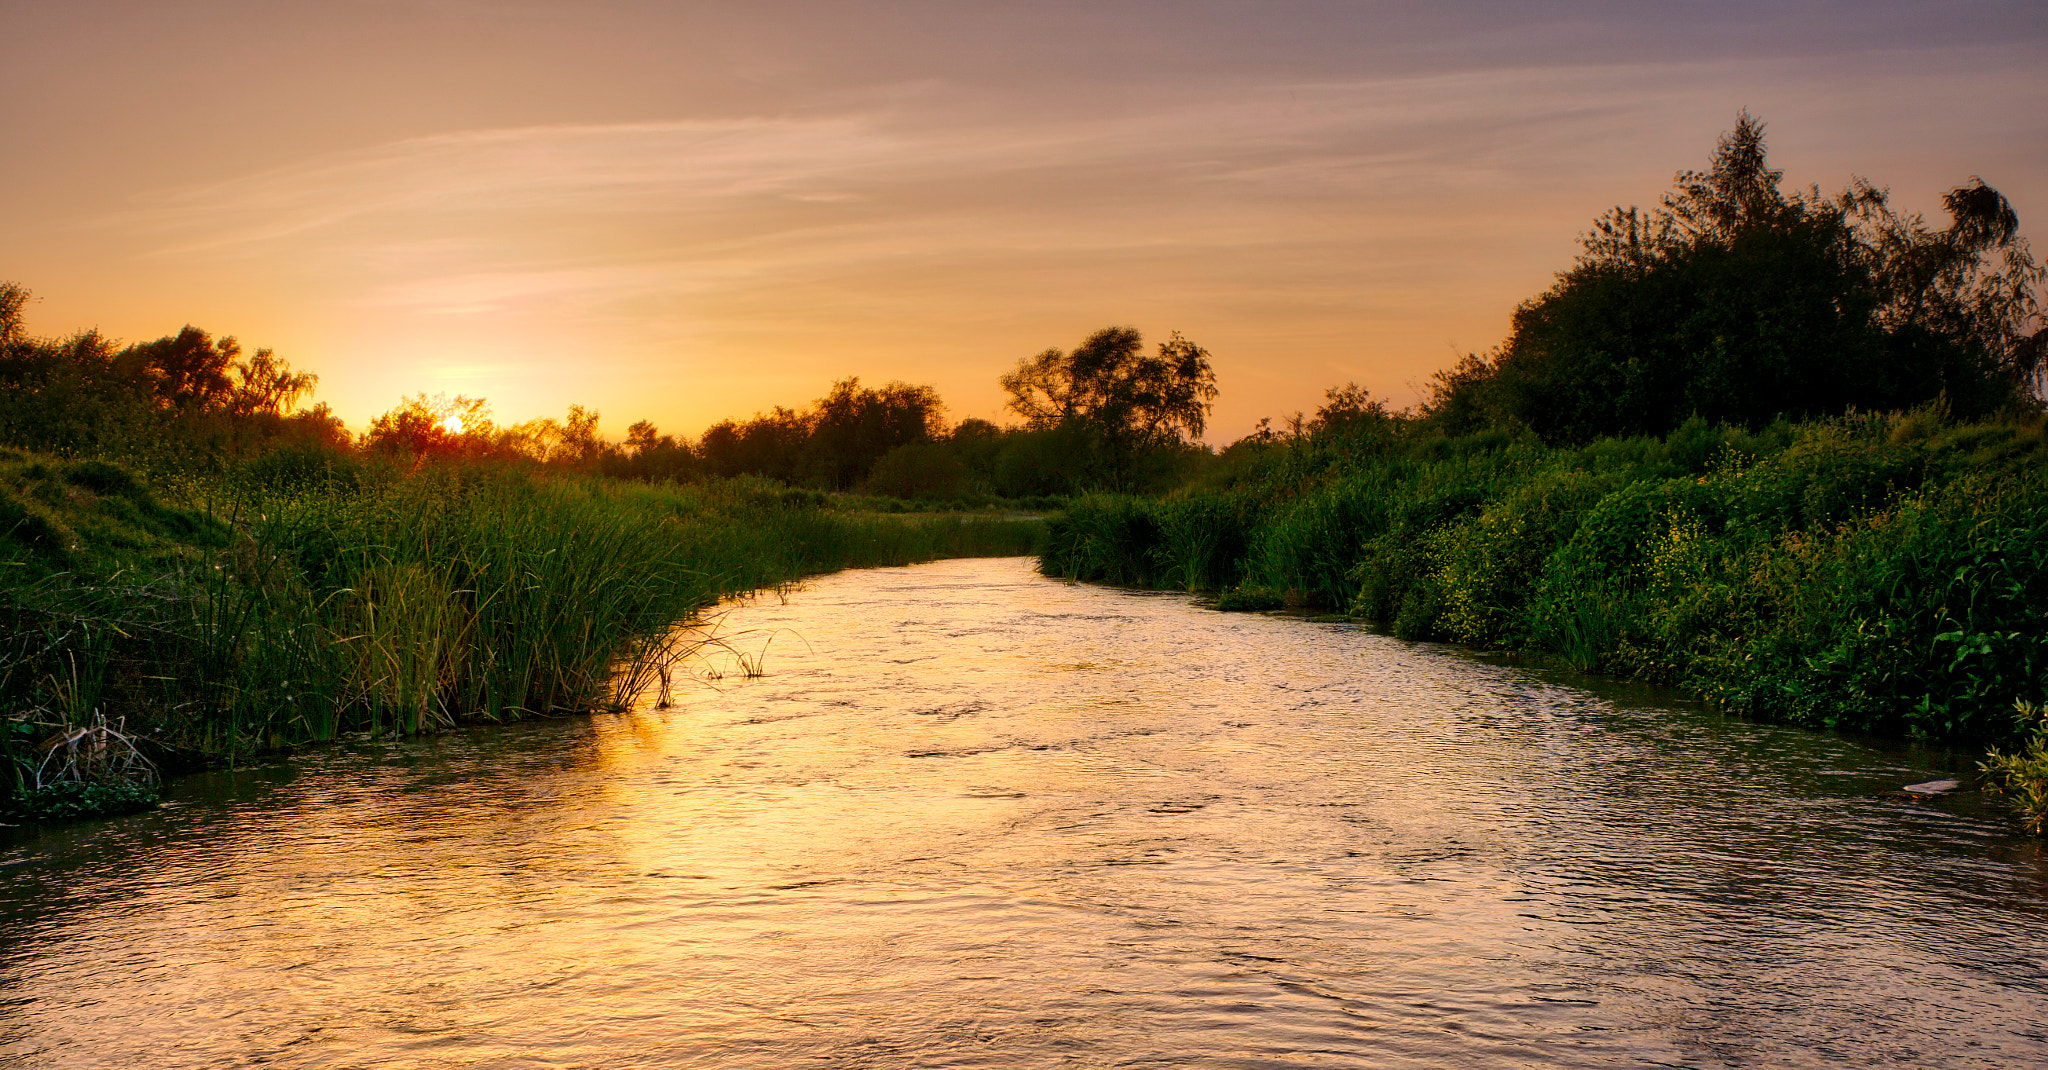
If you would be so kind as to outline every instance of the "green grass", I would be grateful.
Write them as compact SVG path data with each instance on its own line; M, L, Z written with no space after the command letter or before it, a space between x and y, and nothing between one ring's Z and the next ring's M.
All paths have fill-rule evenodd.
M667 488L517 469L453 466L408 470L362 463L280 476L276 458L206 478L156 485L116 465L9 454L0 459L0 505L13 510L0 545L0 699L10 730L0 733L1 797L39 789L45 736L63 727L119 723L152 762L227 760L361 731L409 735L460 723L619 707L666 667L673 627L722 597L841 568L903 564L943 557L1031 554L1043 526L1036 521L985 515L894 516L833 509L824 497L753 479ZM137 775L81 769L59 780L121 782Z

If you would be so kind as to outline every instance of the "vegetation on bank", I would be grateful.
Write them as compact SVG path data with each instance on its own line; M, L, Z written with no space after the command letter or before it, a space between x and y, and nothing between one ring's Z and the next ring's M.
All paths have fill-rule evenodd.
M408 734L471 721L503 721L548 712L614 708L668 686L678 624L719 598L845 567L900 564L940 557L1032 553L1037 523L986 515L899 518L835 510L820 496L753 479L658 487L499 465L400 466L374 456L266 454L199 478L155 484L119 464L0 452L0 703L7 719L0 737L0 795L37 814L79 788L39 791L64 782L113 785L146 778L150 769L285 748L359 731Z
M604 474L648 451L598 440L595 414L572 408L567 426L544 420L497 433L467 400L469 423L436 416L424 398L401 404L356 441L324 407L294 408L316 382L276 357L190 327L154 342L120 346L92 332L60 339L30 337L22 327L27 291L0 283L0 810L45 820L148 806L160 771L367 732L399 734L662 698L678 654L675 627L717 599L840 568L1035 551L1042 524L1017 510L1050 503L974 496L949 513L941 499L846 498L754 476L617 479ZM856 412L871 398L849 384L835 394ZM930 403L929 391L890 392Z
M1419 409L1397 413L1353 385L1331 390L1315 415L1262 426L1169 494L1080 496L1052 520L1044 571L1073 578L1216 593L1219 609L1310 606L1385 623L1397 636L1462 642L1687 687L1725 711L1799 724L1990 748L1984 782L2014 799L2038 831L2048 808L2048 731L2040 720L2048 680L2048 453L2042 449L2043 281L2006 199L1976 178L1945 195L1945 227L1892 210L1886 192L1858 179L1842 194L1784 193L1764 154L1761 124L1745 113L1702 172L1684 172L1656 210L1616 209L1597 220L1576 263L1517 311L1506 343L1438 375Z
M2018 214L2001 194L1975 177L1941 197L1950 221L1940 228L1891 206L1889 192L1859 178L1834 195L1780 189L1781 172L1768 166L1761 123L1745 112L1721 141L1706 170L1681 172L1657 209L1615 208L1595 221L1574 264L1547 290L1514 310L1510 335L1498 349L1439 374L1428 410L1435 424L1452 434L1505 426L1525 427L1548 441L1582 443L1601 436L1665 435L1691 417L1753 429L1780 417L1799 420L1859 411L1903 411L1939 397L1956 417L1975 420L2038 404L2038 375L2048 343L2039 314L2041 289L2048 276L2018 232Z
M1753 433L1691 421L1666 438L1603 439L1581 446L1550 446L1531 435L1494 431L1450 438L1409 424L1344 437L1311 435L1266 447L1255 476L1165 497L1087 496L1053 518L1044 567L1047 573L1109 582L1221 592L1226 607L1314 606L1388 623L1395 634L1539 654L1573 667L1686 685L1728 711L1803 724L1978 745L2014 739L2013 701L2047 699L2048 473L2039 425L1949 422L1931 407L1906 414L1775 424Z
M2048 713L2041 705L2023 702L2016 703L2015 716L2023 725L2022 740L2010 753L1993 748L1979 767L1992 793L2008 797L2031 831L2038 835L2048 835Z

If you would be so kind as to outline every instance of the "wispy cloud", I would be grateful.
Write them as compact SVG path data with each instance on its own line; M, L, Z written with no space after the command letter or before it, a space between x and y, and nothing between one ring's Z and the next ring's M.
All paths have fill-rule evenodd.
M384 277L375 301L469 310L552 292L587 293L755 278L781 267L809 271L877 259L1023 249L1090 251L1311 240L1334 214L1404 219L1478 185L1513 182L1514 158L1618 118L1622 108L1601 102L1628 73L1604 69L1562 78L1556 71L1512 71L1430 78L1231 87L1079 122L1015 113L958 114L924 97L890 108L815 117L538 126L470 131L407 140L306 161L224 182L161 191L101 223L152 236L159 257L246 256L281 246Z
M1355 369L1369 343L1397 383L1443 361L1447 343L1482 349L1506 311L1568 257L1570 233L1610 202L1653 199L1673 169L1699 163L1739 106L1824 134L1901 92L1973 100L2010 85L2011 55L1958 50L1940 63L1922 57L1913 87L1861 56L1833 60L1821 94L1811 61L1794 58L1520 66L1406 77L1229 77L1075 106L926 80L788 114L648 122L526 125L452 132L323 155L223 181L156 190L93 222L161 261L277 265L308 278L303 290L392 336L471 337L478 352L542 330L609 354L673 353L686 338L723 353L818 351L821 365L857 334L906 362L891 374L924 377L912 364L937 365L962 324L1042 332L1042 323L1149 311L1236 325L1240 349ZM1061 340L1034 334L1018 352Z

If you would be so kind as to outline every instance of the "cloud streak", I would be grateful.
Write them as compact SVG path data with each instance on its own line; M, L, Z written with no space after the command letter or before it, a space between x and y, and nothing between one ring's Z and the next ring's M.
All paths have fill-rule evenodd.
M542 126L479 130L408 139L220 182L159 192L101 224L149 235L160 258L242 257L287 244L317 258L371 265L434 305L477 307L552 290L589 293L674 286L680 278L751 280L780 268L806 273L873 260L1018 251L1089 253L1317 240L1334 215L1400 230L1430 212L1442 226L1457 196L1527 181L1516 172L1539 167L1526 154L1554 152L1588 126L1618 121L1621 109L1604 102L1633 72L1609 69L1569 74L1542 69L1424 78L1233 87L1143 110L1084 121L948 109L943 87L928 87L897 107L811 117Z
M752 88L748 106L587 107L396 137L374 122L352 150L273 155L229 178L131 191L122 211L96 210L70 226L147 276L201 278L216 291L261 287L324 323L315 356L339 406L359 374L363 397L403 394L403 358L445 367L522 369L537 384L564 364L585 401L643 403L652 391L699 399L703 408L652 414L685 427L771 400L742 392L713 399L701 381L747 367L765 390L816 389L841 373L934 382L967 413L993 415L993 376L1009 361L1114 319L1188 330L1216 350L1221 371L1272 386L1228 391L1216 424L1224 434L1291 403L1275 400L1284 370L1296 407L1346 377L1396 397L1459 349L1491 346L1511 309L1569 259L1572 235L1610 203L1653 201L1675 169L1696 166L1745 104L1772 122L1774 156L1798 180L1837 186L1854 169L1919 195L2005 163L1924 155L1898 173L1871 150L1918 137L1992 146L2038 143L2048 90L2013 77L2039 60L2032 41L1873 51L1866 46L1747 55L1723 42L1688 49L1635 24L1622 43L1657 42L1655 63L1599 59L1600 9L1535 26L1487 18L1488 33L1453 37L1420 5L1360 64L1338 43L1373 38L1372 7L1308 4L1279 37L1231 4L1218 6L1194 55L1229 58L1245 32L1244 62L1141 69L1158 54L1119 55L1162 10L1121 4L1098 41L1065 53L965 48L874 81L852 66L876 41L785 52L773 33L731 66ZM2025 208L2044 199L2040 149L2008 151L2018 183L1985 174ZM2016 120L1927 103L1990 101ZM1316 45L1315 18L1342 30Z

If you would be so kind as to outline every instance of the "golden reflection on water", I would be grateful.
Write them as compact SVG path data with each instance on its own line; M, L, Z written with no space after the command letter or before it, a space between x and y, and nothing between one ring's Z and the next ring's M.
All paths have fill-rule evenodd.
M2044 966L2015 948L2048 946L2039 861L1969 806L1905 802L1890 789L1931 772L1846 741L1723 721L1637 690L1603 690L1343 626L1197 610L1186 599L1059 584L999 560L842 574L732 610L721 630L776 639L760 679L712 661L672 687L673 707L312 754L292 766L197 779L162 813L14 842L0 858L0 1060L24 1066L1065 1066L1833 1065L1940 1048L1949 1067L2043 1062Z

